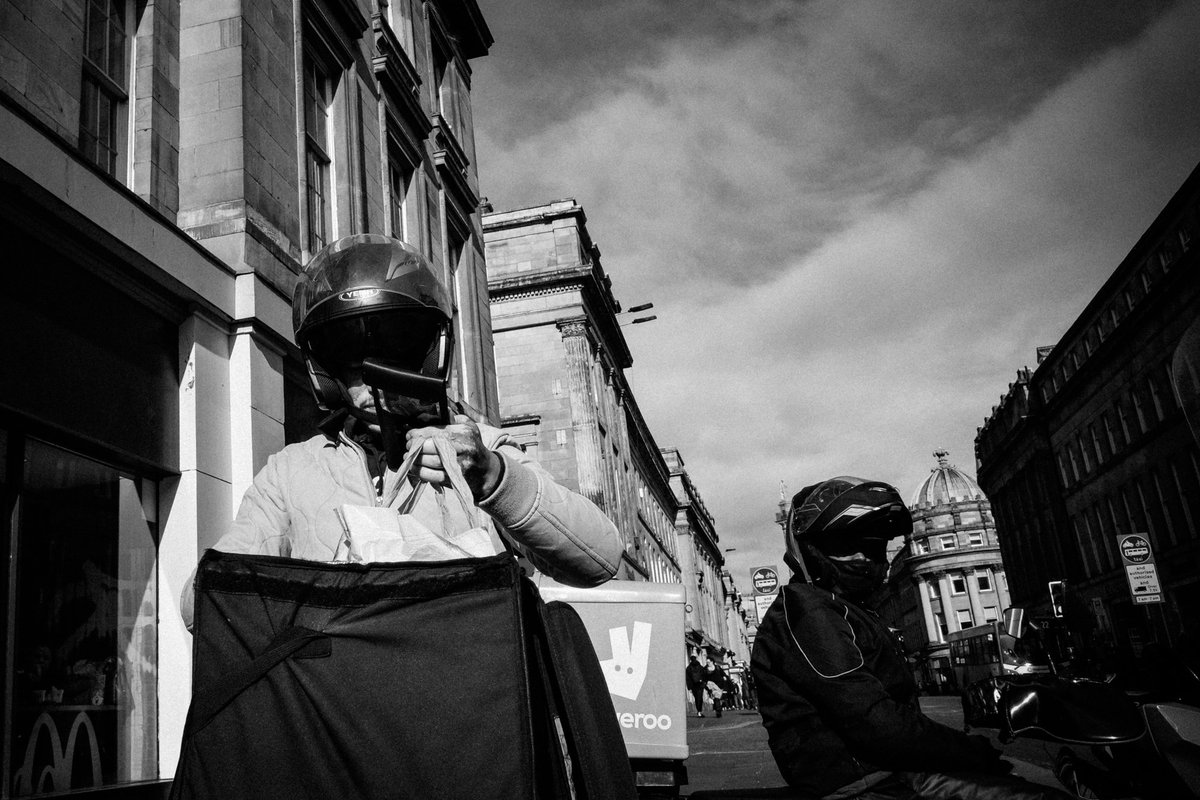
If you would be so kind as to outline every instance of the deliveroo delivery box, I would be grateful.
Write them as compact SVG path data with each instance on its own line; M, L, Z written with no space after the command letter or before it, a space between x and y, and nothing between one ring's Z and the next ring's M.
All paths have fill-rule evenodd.
M544 601L562 601L571 605L580 616L589 633L607 683L630 758L683 760L687 759L684 620L685 595L683 585L614 580L595 588L566 587L540 575L537 582Z

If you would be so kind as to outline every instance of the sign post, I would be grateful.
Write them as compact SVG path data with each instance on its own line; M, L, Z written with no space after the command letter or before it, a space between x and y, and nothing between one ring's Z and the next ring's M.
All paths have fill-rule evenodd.
M1153 554L1148 538L1141 534L1122 534L1117 536L1119 550L1127 577L1133 602L1140 605L1164 602Z
M779 579L777 567L772 565L757 567L752 570L751 581L754 599L757 622L761 624L763 618L779 591Z

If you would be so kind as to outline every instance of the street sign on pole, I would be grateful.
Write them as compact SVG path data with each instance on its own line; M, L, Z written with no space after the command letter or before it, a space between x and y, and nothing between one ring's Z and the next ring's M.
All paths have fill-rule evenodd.
M1122 534L1117 536L1118 546L1129 584L1132 599L1135 604L1148 604L1164 602L1151 547L1147 536L1140 534Z
M777 595L754 595L755 608L758 622L760 625L769 608L775 600Z
M752 569L752 586L754 595L773 595L777 593L779 586L778 569L774 566L763 566Z

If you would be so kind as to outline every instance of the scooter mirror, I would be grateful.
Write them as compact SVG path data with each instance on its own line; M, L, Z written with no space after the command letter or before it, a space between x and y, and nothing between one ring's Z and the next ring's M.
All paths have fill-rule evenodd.
M1025 626L1024 623L1025 609L1017 607L1008 607L1003 612L1003 622L1006 634L1018 639L1022 638Z

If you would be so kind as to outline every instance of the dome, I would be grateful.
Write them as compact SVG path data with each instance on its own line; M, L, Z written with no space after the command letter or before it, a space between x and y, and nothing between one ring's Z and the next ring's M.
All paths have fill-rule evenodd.
M917 508L923 505L937 506L955 502L979 500L987 500L984 494L974 479L954 466L949 464L948 457L950 453L942 448L932 453L938 461L938 465L918 488L911 498L910 508Z

